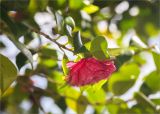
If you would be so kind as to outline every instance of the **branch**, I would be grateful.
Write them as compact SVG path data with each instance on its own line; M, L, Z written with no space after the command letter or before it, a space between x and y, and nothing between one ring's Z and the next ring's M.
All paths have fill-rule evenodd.
M63 51L64 48L65 49L69 51L73 51L73 50L66 47L64 46L66 45L63 45L57 42L56 39L53 39L48 35L44 33L34 29L31 29L31 31L41 35L44 36L44 37L58 45L59 48ZM61 49L62 47L63 49Z

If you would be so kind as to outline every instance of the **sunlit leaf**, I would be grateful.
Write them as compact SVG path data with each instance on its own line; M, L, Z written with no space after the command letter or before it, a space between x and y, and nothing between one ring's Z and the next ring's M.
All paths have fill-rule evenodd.
M91 88L93 87L91 87L87 89L87 96L88 100L92 103L98 103L102 104L105 103L105 93L103 89L100 89L96 90Z
M152 51L152 55L156 66L157 71L160 71L160 63L159 65L160 61L160 54L153 52Z
M129 65L125 65L120 68L119 72L116 73L111 76L108 81L110 82L108 82L109 84L109 90L113 92L115 95L119 95L123 94L131 88L134 84L138 76L140 71L138 66L135 64L127 64Z
M41 11L43 11L46 7L48 3L49 0L31 0L29 3L28 10L32 15L36 12L40 10ZM37 3L38 3L38 4L37 5Z
M110 57L109 56L109 55L107 51L107 45L108 47L107 42L104 37L100 36L96 37L96 38L92 40L90 48L90 50L93 55L94 56L98 59L103 60Z
M157 105L160 105L160 98L155 98L150 100L152 101L152 102Z
M69 7L74 10L76 10L80 9L84 7L84 4L82 0L69 0Z
M160 72L154 71L152 72L147 76L146 76L144 80L148 87L152 89L151 90L155 92L160 91L160 82L159 84L160 76Z
M0 83L1 81L0 86L0 94L3 94L5 91L16 78L17 74L17 70L13 63L6 57L0 54L0 81L1 79Z
M99 10L99 7L94 5L89 5L83 8L83 10L89 14L95 13L95 12Z

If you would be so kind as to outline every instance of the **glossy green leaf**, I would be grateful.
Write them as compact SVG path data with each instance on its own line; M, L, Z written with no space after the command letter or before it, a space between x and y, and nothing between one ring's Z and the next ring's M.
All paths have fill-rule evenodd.
M66 35L69 35L67 36L72 37L72 29L69 25L65 25L65 29Z
M153 91L145 82L141 85L140 90L144 95L148 96L153 93L155 92Z
M65 24L70 26L70 28L71 26L73 30L75 26L75 23L72 17L69 16L65 18L64 22Z
M17 70L13 63L6 57L0 54L0 83L1 81L0 86L0 94L3 94L5 91L10 85L17 77Z
M109 58L109 55L107 51L107 46L108 46L107 42L103 36L100 36L96 37L96 38L92 40L90 48L90 50L94 57L95 56L97 59L104 60L106 59Z
M109 90L113 92L115 95L119 95L123 94L131 88L134 84L140 72L139 67L135 64L127 64L129 65L125 65L121 67L119 72L113 74L110 78L108 83L109 85Z
M16 57L16 65L17 65L19 69L23 66L24 66L27 60L27 58L23 53L19 53Z
M58 11L54 12L54 13L56 24L56 25L58 32L62 31L63 19L63 18L60 11Z
M126 62L130 60L132 56L131 55L123 54L118 56L117 55L115 62L117 69L118 69Z
M63 111L64 113L66 110L67 106L65 102L65 98L61 97L57 100L56 99L56 103Z
M160 91L160 82L159 84L160 76L160 72L155 71L151 72L148 76L146 76L144 80L148 87L152 89L151 90L154 92L156 92Z
M76 32L75 33L73 39L74 52L77 53L85 52L86 50L85 46L82 44L81 36L80 31Z

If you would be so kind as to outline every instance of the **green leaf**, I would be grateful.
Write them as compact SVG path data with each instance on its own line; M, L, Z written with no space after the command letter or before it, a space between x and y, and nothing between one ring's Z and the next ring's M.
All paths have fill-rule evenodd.
M65 0L49 0L49 1L48 5L52 8L54 8L54 10L64 9L66 6L67 1Z
M66 103L65 102L65 98L64 97L60 97L59 99L54 102L59 106L57 107L61 107L59 108L63 110L64 113L67 107Z
M68 25L73 29L74 29L75 25L75 23L72 17L69 16L65 18L64 23Z
M17 74L17 70L13 63L6 57L0 54L0 83L1 81L0 86L0 94L3 94L4 92L16 78Z
M9 38L16 46L28 59L31 64L32 70L33 68L33 62L32 53L27 49L25 45L17 41L12 37L9 37Z
M115 104L111 104L107 105L107 110L108 110L110 114L117 114L119 107Z
M65 31L68 36L72 37L72 29L69 25L65 25Z
M52 77L51 78L56 82L60 84L61 84L65 83L65 79L64 81L63 77L64 79L63 74L64 73L54 70L51 74Z
M157 71L160 71L160 54L153 52L152 51L152 55L157 69Z
M117 56L115 62L117 69L118 69L126 62L131 59L132 55L124 54Z
M140 88L140 91L147 96L153 93L154 93L152 89L144 82Z
M76 32L75 33L73 39L74 52L77 53L85 52L86 50L85 46L82 44L81 35L80 36L80 31Z
M85 111L88 104L88 101L86 97L81 95L78 99L77 102L77 111L75 111L79 114L84 114Z
M23 66L24 66L27 60L27 58L24 54L20 52L16 57L16 65L17 65L19 69Z
M39 53L40 51L39 55L44 59L53 59L57 60L57 52L53 49L48 46L44 46L43 48L42 46L40 50Z
M108 81L110 82L108 82L109 86L109 90L113 92L116 95L121 95L125 93L129 89L133 86L140 72L139 67L135 64L127 64L129 65L125 65L120 68L120 71L112 75Z
M32 34L30 33L28 33L24 35L24 44L29 44L34 38Z
M45 60L41 60L41 64L44 65L42 67L46 66L44 67L48 68L52 68L56 66L57 64L57 62L55 60L51 59L43 59Z
M81 95L80 92L79 92L73 88L68 86L64 87L62 91L62 88L60 91L59 89L59 93L63 94L64 96L65 94L66 100L65 98L67 106L71 108L72 109L77 112L81 110L78 109L80 108L84 109L83 108L82 104L78 103L78 101Z
M125 54L126 55L131 55L135 52L134 51L133 49L125 48L108 48L109 55L112 56L117 56Z
M144 106L149 107L153 109L156 109L156 107L154 103L142 93L140 92L136 92L134 95L134 97L138 103Z
M69 60L68 59L64 54L64 56L62 62L62 68L65 75L69 74L68 73L68 69L66 65Z
M94 57L96 57L98 59L103 60L110 57L109 56L109 55L107 51L107 46L108 46L107 42L103 36L100 36L96 37L96 38L92 40L90 48L90 50Z
M62 28L63 22L63 18L60 11L56 11L54 15L55 16L56 24L58 31L59 32L63 30Z
M7 12L4 8L1 8L2 12L2 17L1 15L2 20L4 20L9 27L10 31L8 32L12 32L7 34L9 36L8 38L15 44L17 48L21 50L21 51L28 59L31 64L31 65L33 69L33 64L32 64L33 62L32 55L30 51L25 47L25 45L17 41L16 39L22 35L24 30L26 33L27 31L27 27L23 25L22 25L20 22L18 27L18 24L15 23L8 17Z
M26 33L28 29L29 28L24 25L24 24L16 22L15 22L12 20L11 19L7 14L8 13L4 7L2 6L1 8L0 6L1 10L0 8L1 12L0 19L1 19L7 24L8 28L6 31L2 31L7 33L6 34L9 36L12 36L13 38L13 36L18 39L18 38Z
M83 0L69 0L69 8L73 10L77 10L83 8L84 6Z
M96 103L94 104L98 103L102 104L105 103L105 93L103 89L101 88L96 90L91 87L87 89L86 92L87 92L87 96L88 100L92 103Z
M2 49L6 47L4 43L0 41L0 49Z
M89 5L83 8L83 10L89 14L91 14L97 12L99 9L99 7L94 5Z
M66 104L72 109L76 112L78 113L76 114L83 114L86 109L88 103L86 97L85 97L81 95L82 96L78 97L77 101L76 99L72 99L68 98L66 100Z
M151 99L152 102L157 105L160 105L160 98L154 98L156 99Z
M109 104L108 102L106 106L108 110L111 114L128 114L130 113L126 113L128 107L126 102L119 98L113 98L111 102L110 100Z
M160 72L154 71L152 72L147 76L144 78L144 82L146 83L149 88L152 88L150 89L154 92L156 92L160 91L160 82L159 84L160 76Z
M28 8L28 12L29 11L31 15L33 15L38 11L43 11L46 7L48 3L49 0L30 0ZM38 3L38 4L37 5L37 3Z

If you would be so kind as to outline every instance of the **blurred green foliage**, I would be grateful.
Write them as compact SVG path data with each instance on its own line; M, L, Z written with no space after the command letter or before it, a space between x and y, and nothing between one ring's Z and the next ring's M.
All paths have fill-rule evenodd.
M0 34L5 35L20 50L16 57L16 66L4 55L0 54L0 88L1 92L0 107L0 113L4 112L8 114L38 114L40 109L44 113L49 114L52 112L48 112L42 107L41 98L45 96L52 98L57 106L64 112L66 111L68 107L73 110L78 114L83 114L87 108L87 106L91 106L94 110L94 114L102 114L106 112L110 114L160 114L160 98L152 98L148 96L156 93L160 93L160 55L154 46L149 46L148 43L150 39L157 38L160 33L160 0L77 0L26 0L22 1L18 0L0 0ZM77 61L83 58L92 56L100 60L112 59L115 60L117 71L107 80L103 80L93 85L89 85L82 87L72 87L65 82L68 71L66 64L71 59L68 55L68 51L72 52L77 58L73 61ZM139 90L132 95L131 99L123 99L120 97L129 91L138 80L141 73L141 68L146 62L142 55L144 51L152 55L155 65L155 70L149 73L143 80ZM36 13L43 13L45 12L52 17L52 24L56 23L52 28L52 34L53 38L42 32L43 27L39 24L35 18ZM45 78L47 81L47 86L44 90L35 86L32 77L36 75ZM29 62L33 67L33 56L37 56L37 65L32 68L26 68L24 74L17 74L17 69L19 72ZM25 110L19 105L26 100L32 103L29 110ZM35 39L39 39L40 42L38 47L34 48L30 48L26 47ZM62 37L67 37L67 43L63 44L57 41ZM47 45L41 44L41 39L48 38L50 41ZM111 41L113 41L117 46L113 48L109 48ZM0 49L7 47L0 40ZM63 54L62 60L59 59L59 49ZM24 38L24 42L19 42L19 38L23 36ZM53 46L53 42L57 45L58 49ZM15 86L10 86L13 81L15 82ZM129 106L130 102L134 102L133 105ZM134 35L138 39L133 39ZM67 47L69 44L71 48Z

